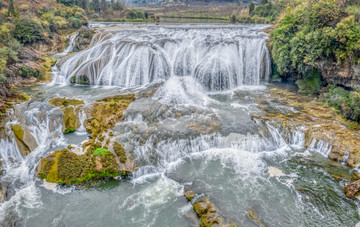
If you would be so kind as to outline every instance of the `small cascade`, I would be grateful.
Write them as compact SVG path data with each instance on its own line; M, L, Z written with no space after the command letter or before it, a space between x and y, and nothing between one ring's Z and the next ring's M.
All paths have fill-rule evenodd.
M302 131L295 131L292 133L291 140L291 146L296 149L302 149L304 148L305 140L305 133Z
M343 159L340 163L343 165L346 165L346 163L348 159L350 154L349 151L346 151L344 154Z
M84 125L84 123L86 119L86 115L84 110L80 110L79 113L79 117L80 127L76 130L76 134L81 135L85 135L87 134L86 129Z
M88 49L71 56L63 62L58 64L59 74L62 79L57 78L56 84L75 82L81 84L116 86L128 88L136 87L159 81L166 80L174 75L179 77L188 76L194 77L203 87L211 91L219 91L232 89L244 85L258 85L263 81L267 81L270 73L270 57L262 31L263 27L259 26L258 30L247 30L240 26L215 26L207 27L199 26L181 26L174 28L170 26L156 27L144 26L137 29L121 30L121 32L106 33L102 36L97 37L92 46Z
M313 139L309 147L308 148L309 151L316 152L321 154L326 157L329 155L332 149L332 147L329 143L322 140Z
M78 35L78 33L75 34L69 37L68 45L63 52L56 54L55 57L63 57L67 55L74 50L74 45L73 45L75 40Z

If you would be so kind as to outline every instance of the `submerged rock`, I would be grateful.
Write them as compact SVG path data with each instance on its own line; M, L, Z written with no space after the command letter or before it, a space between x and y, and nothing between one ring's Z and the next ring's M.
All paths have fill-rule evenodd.
M356 180L358 181L355 181L349 184L345 185L344 190L345 193L347 197L351 198L355 198L356 196L360 194L360 180Z

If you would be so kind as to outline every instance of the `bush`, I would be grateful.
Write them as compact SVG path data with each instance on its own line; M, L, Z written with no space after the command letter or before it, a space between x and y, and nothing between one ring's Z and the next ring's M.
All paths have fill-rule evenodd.
M302 93L309 94L314 94L314 93L319 91L322 85L321 80L321 75L318 71L313 69L308 69L303 79L296 81L296 85L299 87L299 91Z
M335 51L336 56L339 62L351 63L360 64L360 30L359 23L355 21L355 16L351 16L342 20L337 25L336 29L334 29L332 35L336 40L338 45Z
M80 28L82 24L80 19L74 17L70 17L68 20L72 27L75 28Z
M18 19L15 24L16 24L14 32L14 37L18 39L21 43L32 43L41 40L43 29L39 21L29 18L21 18L23 19Z
M20 75L25 78L28 78L33 77L38 78L40 76L40 72L38 70L34 69L28 67L23 65L22 67L21 65L20 71Z
M107 155L105 154L110 154L110 150L109 152L106 148L98 148L91 154L98 156Z

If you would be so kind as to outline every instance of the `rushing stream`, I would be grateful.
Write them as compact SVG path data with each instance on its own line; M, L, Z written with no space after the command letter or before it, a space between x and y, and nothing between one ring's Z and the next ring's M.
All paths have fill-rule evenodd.
M22 226L190 226L195 222L192 206L183 195L189 189L208 196L220 211L223 217L236 223L240 226L257 226L246 215L248 210L255 210L261 221L268 226L355 226L360 220L358 202L346 198L343 194L344 182L337 182L326 169L330 161L323 154L331 148L318 143L307 149L304 144L304 134L296 129L291 135L283 135L276 126L264 121L255 120L250 117L263 111L256 100L259 96L267 93L269 89L266 83L270 74L270 58L266 45L266 35L261 31L266 27L261 25L180 25L142 26L121 25L98 28L89 49L62 58L54 69L53 83L25 88L25 92L33 95L31 100L16 106L5 126L5 135L0 138L0 152L3 172L1 183L7 190L4 202L0 203L0 221ZM80 145L88 136L84 128L85 112L79 110L78 117L81 124L76 132L64 135L61 130L62 118L61 109L47 104L52 97L64 97L84 100L86 106L101 98L132 92L153 94L149 96L143 96L132 103L124 113L123 121L112 128L115 137L133 157L138 168L130 178L96 181L76 186L66 186L47 183L36 177L36 168L41 158L53 151L65 148L70 144ZM22 124L34 139L34 150L26 156L21 155L11 128L14 124ZM278 105L279 112L290 107Z

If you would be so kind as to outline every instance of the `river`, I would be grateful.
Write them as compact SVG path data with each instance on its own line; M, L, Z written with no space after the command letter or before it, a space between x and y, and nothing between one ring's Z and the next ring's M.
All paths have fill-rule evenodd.
M22 226L191 226L194 221L192 206L184 196L184 191L191 190L210 198L225 219L230 220L241 226L257 226L247 215L247 211L254 210L266 226L354 226L360 221L359 202L347 199L342 191L346 181L336 181L328 170L330 161L322 153L304 146L304 133L295 129L291 135L284 136L276 126L270 123L253 119L252 115L260 115L265 113L258 100L267 95L273 87L268 82L271 71L270 55L266 45L267 35L262 32L266 25L225 25L180 24L176 25L119 25L98 27L91 46L87 49L61 58L53 69L53 79L52 83L23 88L24 92L32 95L31 100L15 106L5 127L6 134L0 139L3 174L0 181L7 189L6 200L0 204L0 216L3 223ZM51 184L37 178L36 168L40 160L52 151L65 148L70 144L79 145L89 137L82 126L85 118L84 111L79 111L79 120L82 124L76 132L64 135L61 130L62 113L60 108L49 105L49 100L55 97L75 98L85 101L84 108L99 99L119 94L144 92L152 95L140 96L124 112L123 120L111 129L116 140L120 142L131 155L138 169L129 178L107 179L71 186ZM12 126L20 123L36 141L36 146L30 154L22 156L16 142ZM293 108L279 105L278 112Z

